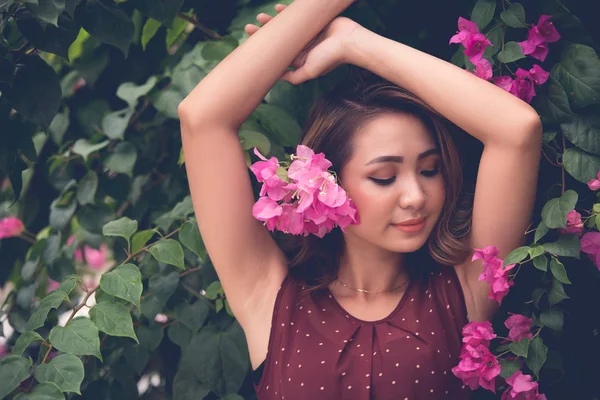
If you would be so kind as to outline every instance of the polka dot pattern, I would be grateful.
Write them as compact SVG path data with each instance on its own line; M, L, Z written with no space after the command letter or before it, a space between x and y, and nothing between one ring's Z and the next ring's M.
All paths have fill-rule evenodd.
M289 276L285 279L277 296L272 323L268 351L260 379L255 386L259 400L292 399L456 399L471 399L471 391L451 373L451 368L457 364L461 346L461 327L467 323L464 296L454 269L450 267L440 267L434 272L428 273L411 283L396 307L387 317L377 321L365 321L355 317L344 309L328 289L306 292L304 287Z

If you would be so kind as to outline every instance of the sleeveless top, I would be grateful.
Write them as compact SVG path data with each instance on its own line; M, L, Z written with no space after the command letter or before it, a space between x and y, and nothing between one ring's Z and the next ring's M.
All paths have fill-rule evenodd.
M402 400L431 399L471 399L471 391L452 373L451 368L458 364L462 337L461 328L468 323L464 295L454 268L438 266L438 270L426 274L410 282L401 300L387 317L377 321L363 321L347 313L327 288L316 290L307 294L303 293L304 287L289 275L284 280L276 298L266 359L257 371L263 374L255 385L258 400L353 399L398 399Z

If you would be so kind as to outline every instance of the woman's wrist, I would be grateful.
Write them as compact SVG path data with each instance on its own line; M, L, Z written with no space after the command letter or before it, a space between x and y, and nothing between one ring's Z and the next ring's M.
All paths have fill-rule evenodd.
M344 63L355 65L361 68L368 69L369 65L372 60L368 52L369 44L372 45L372 43L378 36L377 34L364 27L359 24L358 23L356 29L348 37L346 41L346 47Z

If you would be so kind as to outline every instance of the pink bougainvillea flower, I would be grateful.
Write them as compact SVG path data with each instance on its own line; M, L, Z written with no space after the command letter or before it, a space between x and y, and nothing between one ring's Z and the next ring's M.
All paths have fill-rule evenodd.
M48 282L47 293L49 293L55 290L59 287L60 287L60 282L58 282L52 279L49 279Z
M512 314L509 318L507 318L504 324L509 330L508 338L513 341L517 342L524 338L531 339L533 336L531 330L532 319L520 314L515 314L509 313Z
M487 297L494 300L500 304L503 298L514 284L512 280L509 281L509 271L514 268L515 264L508 265L502 269L503 259L497 257L499 253L495 246L488 246L483 249L474 249L475 251L471 261L482 259L483 270L479 277L479 281L485 280L490 286L490 291Z
M458 33L451 37L449 44L458 43L464 44L468 38L475 34L479 33L479 30L475 22L470 21L462 17L459 17L458 22Z
M164 314L163 314L160 313L155 316L154 321L157 323L165 323L168 321L168 317Z
M549 73L544 70L538 65L534 65L530 70L525 70L520 68L519 67L515 73L516 77L515 79L505 76L501 77L495 77L491 80L498 86L523 100L529 103L536 94L534 84L538 84L539 85L545 83L549 77Z
M482 58L482 59L478 61L475 65L475 69L473 72L475 75L482 79L487 80L491 79L493 74L492 67L489 61L485 59Z
M528 55L541 61L545 61L549 50L547 43L552 43L558 41L561 37L553 24L550 20L551 16L547 15L542 15L539 20L537 25L530 28L528 32L528 38L526 41L518 42L522 50L524 55Z
M10 354L10 350L8 346L7 347L4 343L0 343L0 360L6 356Z
M480 61L487 46L492 45L492 44L487 38L484 34L478 33L469 37L463 44L465 48L464 54L468 57L471 62L475 64Z
M460 361L458 365L452 368L452 373L464 382L471 390L475 390L481 387L495 393L495 378L501 373L501 367L495 355L493 355L487 347L481 344L477 346L472 346L466 343L461 350Z
M493 77L492 80L496 85L508 92L510 92L511 88L512 88L513 80L511 77L507 76L502 76L500 77Z
M10 185L10 181L8 177L6 177L2 182L2 184L0 186L0 191L5 191Z
M526 76L526 77L531 80L532 80L532 82L538 85L544 84L548 79L550 75L550 73L546 71L538 65L536 64L528 71L530 75Z
M599 189L600 189L600 170L597 175L597 179L591 179L587 184L590 190L595 191Z
M496 337L496 334L494 334L492 325L490 321L478 322L474 322L467 323L462 329L463 343L467 344L474 347L481 345L488 346L490 345L490 341Z
M253 207L252 213L255 218L265 222L265 226L272 231L277 229L286 233L297 235L305 235L313 234L321 238L338 225L343 231L350 224L359 224L359 219L356 207L341 186L339 186L334 175L328 170L332 165L330 161L326 159L323 153L315 154L313 150L306 146L299 145L295 154L291 157L293 161L287 169L280 166L276 159L267 160L262 155L256 154L263 160L255 164L253 170L258 180L266 183L276 175L277 168L282 169L287 176L283 179L278 176L277 189L283 191L275 196L263 187L260 198Z
M25 229L23 222L19 218L15 217L6 217L0 220L0 239L14 237L18 237Z
M79 263L85 263L93 269L98 269L102 268L105 264L108 258L108 248L106 244L102 243L98 250L88 245L83 245L83 250L78 248L74 250L73 256L75 261ZM71 235L67 240L66 245L72 245L75 240L75 235Z
M600 270L600 232L588 232L581 237L581 251L587 254L597 268Z
M567 225L566 229L564 228L559 228L559 231L564 234L578 234L580 237L584 230L584 225L581 219L581 214L574 210L571 210L567 215Z
M546 396L543 394L539 394L538 383L533 381L531 376L524 374L519 370L505 380L509 386L502 394L501 400L546 400Z
M258 181L263 183L260 193L260 197L266 194L274 200L280 200L285 196L286 192L284 188L286 182L281 179L277 173L279 166L279 161L275 156L267 160L255 147L254 152L262 161L255 162L250 168L255 175Z

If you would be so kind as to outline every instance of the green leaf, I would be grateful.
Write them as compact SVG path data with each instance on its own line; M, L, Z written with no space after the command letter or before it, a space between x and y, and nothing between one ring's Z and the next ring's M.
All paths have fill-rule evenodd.
M62 96L62 91L58 77L53 69L43 60L37 55L24 55L19 58L19 63L12 80L12 84L5 93L15 109L27 119L47 129L54 118L59 108Z
M110 141L105 141L95 144L90 143L87 139L78 139L70 150L74 153L80 155L87 161L89 154L102 149L106 147L110 144Z
M535 234L534 243L536 243L546 235L549 230L549 229L546 225L542 219L536 229Z
M574 209L578 199L578 193L572 190L568 190L559 198L555 198L548 201L544 206L541 213L544 224L550 228L566 228L567 222L567 214Z
M505 44L504 50L500 51L497 57L500 62L505 64L516 61L525 57L520 46L514 41L510 41Z
M180 278L178 273L176 271L172 271L165 275L156 274L151 277L149 281L149 289L152 294L165 303L166 303L175 291L179 283Z
M540 318L543 325L548 327L556 331L560 331L563 329L564 321L564 315L563 311L555 309L551 309L542 313Z
M475 4L471 14L471 20L476 23L480 31L486 28L493 18L495 13L496 4L496 0L478 0Z
M224 293L221 285L219 281L213 281L207 288L205 293L205 297L210 300L215 300L219 297L222 297Z
M100 281L100 286L104 292L111 295L128 301L140 308L140 299L143 288L141 280L141 274L137 266L130 264L126 264L119 266L113 271L103 274Z
M529 255L531 259L532 259L544 254L545 252L544 247L541 245L531 245L529 249Z
M125 359L130 366L136 371L138 375L141 375L144 369L150 358L150 352L145 348L141 346L136 344L125 347L124 354Z
M164 328L159 324L153 323L149 326L141 325L136 328L136 332L139 338L140 345L149 350L153 351L159 346L163 339L164 333Z
M202 240L196 220L185 222L185 224L181 227L179 234L179 239L183 245L193 252L199 257L201 261L205 262L207 255L207 251Z
M536 288L532 293L532 298L534 306L539 309L539 303L541 299L546 291L544 288Z
M540 337L536 337L532 339L529 348L529 352L526 361L527 366L532 370L537 377L539 377L539 372L541 368L545 362L547 357L548 348Z
M99 330L111 336L130 337L139 343L138 339L134 331L132 319L128 309L123 304L106 301L95 305L95 306L90 309L89 314L91 319L97 326Z
M58 350L67 353L75 355L93 355L102 361L102 356L100 352L100 345L98 329L96 325L91 320L86 317L76 317L70 321L65 327L60 326L56 326L50 331L49 338L50 343Z
M552 69L552 74L560 83L565 90L573 107L578 108L600 103L600 60L594 49L588 46L577 44L571 44L561 53L560 62Z
M126 58L128 57L129 48L133 39L134 25L130 17L117 5L112 2L105 2L101 0L88 0L84 3L79 5L76 9L76 20L80 22L83 28L92 35L104 43L115 46L121 50Z
M272 136L280 145L287 146L295 146L299 141L301 134L301 128L296 120L284 110L276 106L268 104L260 104L254 113L258 118L261 124Z
M170 340L182 348L186 347L189 343L194 334L195 333L181 322L177 322L169 326L167 330L167 334Z
M132 246L131 251L134 253L145 247L149 240L153 237L156 232L152 229L148 229L134 233L132 240Z
M42 326L43 326L48 314L51 309L57 309L61 305L64 300L69 300L67 293L66 293L59 289L57 289L49 294L41 300L38 309L33 313L28 322L27 326L27 330L33 330L37 329Z
M177 320L185 325L195 333L202 327L210 311L208 304L204 300L199 300L192 304L183 303L178 305L175 309L175 316Z
M118 87L117 92L117 96L127 102L131 110L134 110L140 97L144 96L150 92L157 82L157 78L154 76L150 76L145 83L141 85L137 85L132 82L127 82L123 83Z
M168 264L173 265L181 269L185 270L183 249L178 241L171 239L161 239L154 245L150 249L151 254L159 261Z
M21 382L30 377L30 368L32 364L31 359L18 355L8 355L0 360L0 398L6 398Z
M579 259L580 257L580 243L579 239L576 234L562 234L556 242L546 243L544 245L545 250L550 253L556 256L573 257Z
M94 202L94 201L98 186L98 176L95 171L89 170L87 174L80 180L77 189L77 199L81 205L89 204Z
M19 30L30 42L32 45L40 50L58 55L68 61L68 51L69 47L77 37L80 27L79 23L75 21L65 13L58 16L58 26L46 23L35 18L33 14L24 10L20 11L16 19Z
M12 349L11 354L16 355L21 355L31 343L38 340L42 341L45 339L35 331L26 331L16 340L15 344Z
M190 23L182 18L175 18L172 28L167 29L167 34L165 40L167 50L169 50L182 36Z
M514 342L509 344L509 347L511 351L512 352L516 355L522 357L527 357L530 344L530 340L526 338L522 338L519 342Z
M556 304L565 299L571 298L565 294L564 288L562 283L555 278L552 281L552 285L550 290L548 294L548 300L550 305L552 306Z
M52 359L48 364L40 364L35 370L35 378L41 383L52 383L59 387L62 392L71 392L81 394L80 387L84 377L84 367L82 361L76 356L69 354L60 354Z
M556 124L567 121L574 116L565 90L557 80L551 75L546 85L542 86L540 93L535 99L535 103L536 107L542 110L542 118Z
M563 135L572 143L581 149L589 153L600 155L600 140L597 139L600 137L600 115L596 114L586 114L577 116L571 120L560 125Z
M102 130L110 140L111 139L116 140L114 139L124 140L124 136L130 120L135 111L130 108L124 108L124 109L112 112L103 117L101 125L102 125Z
M96 203L92 204L87 204L81 208L77 215L77 220L83 229L84 228L88 232L101 235L103 226L107 223L115 219L114 211L108 205L100 203L101 204Z
M116 236L124 238L127 242L129 249L130 247L130 239L133 234L137 231L138 227L138 223L136 220L132 220L127 217L123 217L119 219L108 223L103 227L102 232L104 236Z
M125 174L132 177L135 163L137 159L137 150L130 142L120 142L104 161L104 165L110 170L116 172Z
M144 25L142 33L142 39L141 41L143 50L145 51L147 45L150 41L156 34L162 25L160 22L152 18L148 18L148 19Z
M65 108L62 113L57 113L54 117L49 127L49 132L52 139L58 147L62 144L64 136L70 124L69 115L70 115L69 108Z
M550 264L550 269L555 278L561 282L562 283L567 284L571 284L567 276L567 274L564 266L557 258L553 256L551 259Z
M586 183L593 179L595 179L600 168L600 157L595 156L584 152L576 148L567 148L563 155L563 161L565 169L569 174L582 183Z
M19 393L13 400L64 400L65 396L61 390L55 383L49 382L45 382L39 384L35 386L31 392L27 393Z
M185 0L129 0L133 3L134 7L147 16L159 21L168 26L170 26L177 13L179 12Z
M533 258L533 263L534 267L538 269L543 271L547 271L548 260L545 254L543 254Z
M526 22L525 10L521 4L517 3L512 3L509 8L501 12L500 16L503 22L507 25L514 28L527 28L528 26Z
M529 247L527 246L523 246L516 249L515 249L508 254L503 263L503 267L509 265L518 263L525 259L529 254Z
M253 149L255 146L259 151L263 155L269 154L271 150L271 144L269 140L263 133L255 131L242 129L239 131L239 135L242 146L243 149L247 151Z
M26 2L27 8L39 19L58 27L58 18L60 14L64 11L65 7L65 0L38 0L37 4L30 2Z

